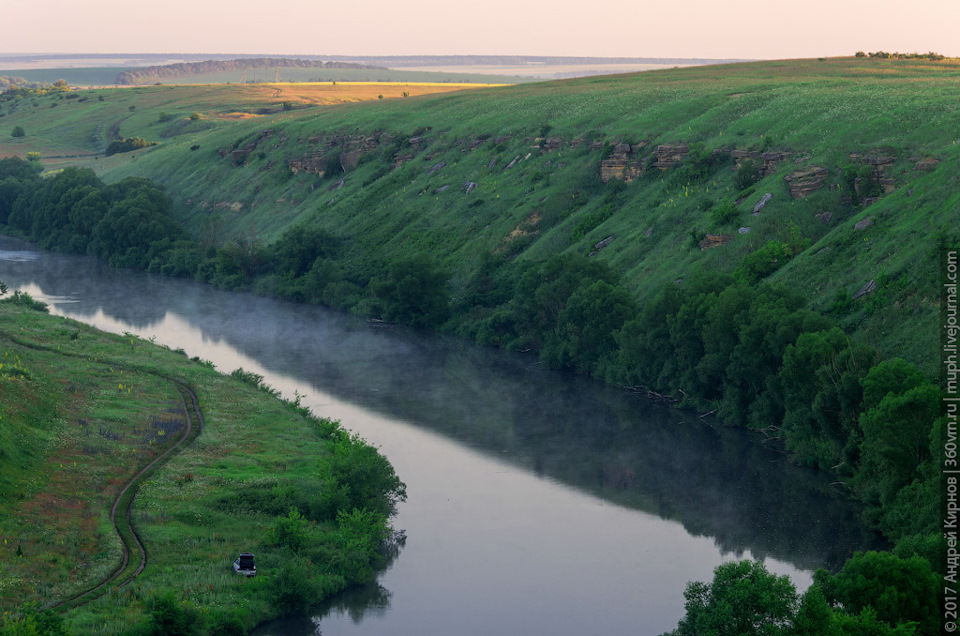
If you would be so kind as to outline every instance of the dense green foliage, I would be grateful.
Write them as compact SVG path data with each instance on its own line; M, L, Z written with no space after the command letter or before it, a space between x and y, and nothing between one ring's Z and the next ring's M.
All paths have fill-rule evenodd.
M108 156L119 153L128 152L141 149L152 146L158 143L145 140L139 137L114 140L110 142L106 148L105 155Z
M686 615L668 636L861 636L868 634L875 636L933 636L939 633L938 610L936 599L938 580L927 562L919 558L903 559L888 553L855 554L838 574L832 575L824 570L817 571L814 584L800 597L787 577L770 574L760 562L743 561L726 563L716 567L712 583L695 582L688 584L685 594Z

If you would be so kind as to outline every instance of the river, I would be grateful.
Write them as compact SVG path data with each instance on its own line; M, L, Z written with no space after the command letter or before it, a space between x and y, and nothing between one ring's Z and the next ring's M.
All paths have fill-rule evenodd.
M20 241L0 237L0 280L50 304L50 311L117 333L130 332L208 360L227 373L239 367L263 375L266 382L292 398L296 391L316 414L337 419L381 449L407 485L408 501L400 505L394 526L406 531L406 545L376 583L342 596L311 618L279 622L262 627L257 634L373 635L378 634L658 634L674 628L683 611L683 591L688 580L709 580L717 564L744 556L763 560L770 571L788 575L802 591L817 567L837 567L856 550L876 545L876 537L860 523L858 510L833 491L826 476L789 465L780 454L743 434L583 378L542 368L534 357L478 348L458 340L429 336L320 308L218 290L202 284L109 268L91 258L49 254Z

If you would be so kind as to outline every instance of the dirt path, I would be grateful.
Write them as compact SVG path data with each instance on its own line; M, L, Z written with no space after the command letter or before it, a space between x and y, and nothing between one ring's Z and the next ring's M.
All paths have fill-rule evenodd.
M132 574L115 587L121 587L130 583L143 571L147 563L146 549L131 522L132 506L140 485L158 468L164 465L180 449L192 442L202 430L203 417L195 394L188 386L170 378L152 374L174 384L180 395L180 406L185 422L184 433L177 442L139 471L124 487L117 496L111 509L111 524L122 542L123 556L120 566L105 579L98 584L69 598L52 605L47 609L60 609L61 611L78 607L98 598L108 585L120 578L131 566L131 543L133 543L140 557L138 566Z

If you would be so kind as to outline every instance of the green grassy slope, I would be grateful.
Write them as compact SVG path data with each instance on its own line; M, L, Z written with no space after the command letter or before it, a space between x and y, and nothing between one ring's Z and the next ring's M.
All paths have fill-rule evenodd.
M146 547L147 567L127 585L120 586L132 570L96 593L86 606L60 608L76 634L140 634L155 599L171 594L176 606L195 613L195 633L222 633L230 624L242 634L254 624L320 600L349 585L369 581L385 558L378 553L393 495L368 481L362 485L346 475L345 467L370 469L375 478L396 479L385 459L331 422L314 418L296 405L279 400L249 375L239 378L216 373L212 366L131 336L115 336L69 320L47 316L6 300L0 303L0 530L0 557L4 574L0 587L0 631L18 634L17 620L29 620L30 602L50 607L96 585L120 565L121 547L110 521L110 505L130 478L185 430L176 385L189 386L196 395L203 418L201 433L139 485L130 520ZM257 553L259 576L249 580L232 573L231 564L243 550ZM331 488L354 493L352 501L336 502ZM299 508L304 518L289 521L290 507ZM299 592L288 587L291 577L299 580ZM368 508L360 519L353 506Z
M828 308L837 292L854 293L872 279L882 288L847 312L847 327L864 329L885 355L902 355L932 370L935 333L935 268L931 251L938 231L958 225L956 172L960 119L954 107L960 94L960 63L834 59L754 63L584 79L295 113L179 139L109 173L110 178L146 174L166 184L184 222L195 232L211 217L220 217L234 234L255 234L268 243L293 223L307 222L346 237L357 269L388 262L409 251L427 251L454 274L454 284L464 285L484 253L497 252L538 260L563 251L589 253L600 239L614 238L596 257L614 266L640 299L698 265L729 271L768 240L806 239L811 245L771 279L802 290L819 310ZM654 167L629 184L597 181L603 148L590 148L590 142L646 144L630 157L642 166L656 146L669 143L702 144L705 151L742 149L792 152L740 203L735 221L717 228L705 208L713 201L744 196L733 188L734 163L722 162L700 183L684 177L676 167L662 172ZM334 178L290 172L286 162L326 149L311 136L391 134L394 141L380 144L353 169ZM845 203L841 166L854 163L849 154L894 156L883 175L894 180L894 190L868 207ZM829 169L824 187L803 199L792 199L784 175L816 166ZM704 252L691 246L690 235L708 231L736 236L730 244ZM258 143L242 167L216 153L250 143L265 128L276 132ZM766 191L774 196L758 217L749 212ZM916 162L929 156L941 162L930 173L915 168ZM545 152L544 138L561 138L561 148ZM413 154L414 158L393 170L394 155ZM415 134L423 138L417 150L402 140ZM861 232L853 225L868 216L875 223ZM828 224L814 216L826 210L833 214ZM468 180L479 186L467 195L462 188ZM194 141L202 141L199 152L186 151ZM590 216L607 219L591 229ZM343 189L328 191L343 176Z
M250 120L209 122L206 129L157 123L158 112L201 110L226 97L185 88L152 87L135 93L118 93L112 111L101 102L19 110L0 119L0 129L20 123L47 141L98 150L96 130L122 119L122 134L164 141L159 147L98 161L107 179L146 175L165 184L181 219L192 232L219 227L215 240L252 236L268 244L294 223L310 223L346 239L347 272L357 277L374 275L401 255L425 251L451 273L456 299L488 254L538 261L558 252L590 253L601 239L613 238L595 257L612 265L639 300L699 266L732 272L746 256L773 239L807 247L769 279L801 290L816 309L827 310L837 293L852 295L872 279L879 290L846 308L840 319L848 331L860 330L888 356L901 355L932 371L935 347L935 237L940 230L959 225L955 171L960 135L960 61L842 59L750 63L590 78L280 113ZM840 168L864 165L850 154L893 157L882 173L894 189L867 207L841 199L852 194ZM734 187L735 164L724 153L735 150L782 151L790 154L747 193ZM652 166L654 149L661 144L701 145L704 156L720 152L702 180L693 179L683 163L662 171ZM323 176L289 170L290 160L337 157L381 133L388 136L369 142L356 167ZM626 159L647 171L630 183L599 181L599 163L621 141L637 147ZM803 199L792 198L784 176L816 167L829 170L822 187ZM710 207L727 198L741 201L733 218L718 226ZM693 241L707 232L735 237L720 248L700 251ZM751 215L754 204L768 191L773 198L757 217ZM916 162L929 157L941 162L931 171L916 170ZM874 223L865 230L853 226L868 216ZM240 162L231 153L234 149L248 149ZM831 212L828 223L817 218L821 212Z

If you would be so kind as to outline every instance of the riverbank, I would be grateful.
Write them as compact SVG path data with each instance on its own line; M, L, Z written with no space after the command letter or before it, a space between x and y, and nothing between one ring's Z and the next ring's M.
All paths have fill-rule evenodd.
M0 607L9 612L22 611L29 601L48 606L88 589L111 574L122 560L122 543L110 524L110 505L130 477L162 452L184 429L177 383L195 390L205 427L195 442L175 455L140 487L132 508L131 523L146 546L147 565L139 575L118 577L97 599L64 614L75 633L132 633L158 618L165 607L208 630L233 625L249 629L261 621L303 608L346 587L372 579L375 567L384 561L379 549L391 532L387 520L404 489L389 465L375 450L330 421L315 418L299 405L280 400L252 374L221 375L205 362L127 334L120 337L6 301L0 303L0 429L5 453L0 483L7 494L0 509L0 535L5 574L0 591ZM252 580L233 575L231 565L239 552L256 552L260 575ZM378 477L373 486L361 491L349 476L360 469Z

